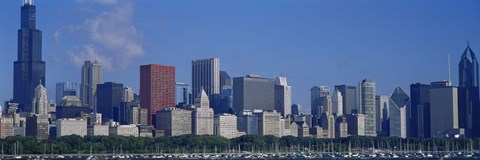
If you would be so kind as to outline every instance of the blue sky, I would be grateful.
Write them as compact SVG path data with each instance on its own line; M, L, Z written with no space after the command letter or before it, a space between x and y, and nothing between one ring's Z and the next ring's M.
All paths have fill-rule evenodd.
M234 77L250 74L258 74L269 78L284 73L293 89L293 102L301 104L305 111L309 110L309 89L315 85L329 85L332 89L335 84L346 84L355 85L362 79L367 78L377 80L377 94L390 94L397 85L409 92L409 84L416 82L428 83L428 82L447 79L447 55L451 53L453 81L455 85L458 80L457 72L459 59L469 41L473 51L480 54L480 0L367 0L363 1L351 0L265 0L261 1L221 0L200 1L196 0L139 0L135 1L119 0L37 0L37 28L43 31L43 58L47 63L47 86L49 98L54 100L54 87L56 82L63 81L80 82L80 63L86 59L98 59L104 63L104 81L111 81L123 83L138 92L139 86L139 65L153 63L177 66L177 81L190 83L190 64L192 59L215 57L221 58L221 68ZM7 100L12 97L13 62L16 58L17 48L17 30L20 24L20 0L2 0L0 4L0 78L0 100Z

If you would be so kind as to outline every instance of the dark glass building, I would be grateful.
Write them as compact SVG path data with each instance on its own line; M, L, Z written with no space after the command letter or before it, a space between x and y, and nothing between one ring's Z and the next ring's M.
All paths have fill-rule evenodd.
M294 115L299 115L299 105L295 104L292 104L291 109L291 114Z
M21 8L21 27L18 31L18 46L17 61L14 62L14 85L13 89L14 101L19 103L19 109L26 112L32 112L32 101L34 97L34 90L40 83L45 87L45 63L42 59L42 32L36 28L36 6L34 6L33 1L24 1L24 2Z
M220 71L220 76L221 96L221 108L217 110L216 114L219 113L233 113L233 92L232 88L233 88L232 82L232 78L230 77L226 71Z
M263 78L257 75L248 75L244 77L237 77L233 78L233 107L234 113L238 114L245 110L274 110L274 79Z
M426 138L430 138L430 90L431 86L428 84L415 83L410 85L410 98L411 103L410 112L410 125L408 130L410 134L409 137Z
M102 113L102 121L104 122L108 122L112 118L115 122L119 122L119 111L120 105L122 101L124 88L122 84L111 82L105 82L107 83L99 84L97 86L97 111L98 113Z
M480 115L479 90L479 67L478 62L474 53L468 44L461 58L459 65L459 82L458 95L459 127L465 129L466 135L468 137L480 137L480 123L473 118Z

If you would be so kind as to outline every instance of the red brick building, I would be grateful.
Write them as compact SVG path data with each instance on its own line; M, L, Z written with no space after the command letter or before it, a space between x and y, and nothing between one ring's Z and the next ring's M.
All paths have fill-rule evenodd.
M147 108L148 112L148 125L154 125L152 119L158 110L159 111L165 108L175 107L175 87L176 83L175 74L175 67L171 66L166 66L155 64L151 64L147 65L142 65L140 68L140 103L142 108Z

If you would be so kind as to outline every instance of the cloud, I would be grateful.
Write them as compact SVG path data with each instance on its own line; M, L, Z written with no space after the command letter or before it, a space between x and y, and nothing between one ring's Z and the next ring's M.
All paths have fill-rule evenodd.
M75 39L75 41L70 49L67 49L68 56L73 63L74 64L81 66L85 60L97 60L108 70L119 69L123 69L127 68L131 60L142 56L144 52L142 41L143 41L143 35L133 24L132 20L135 12L134 5L128 1L123 1L120 3L116 0L89 0L98 3L113 6L108 10L102 11L84 20L83 24L77 25L66 25L56 30L53 34L54 41L57 45L67 43L62 40ZM79 2L83 2L87 0L76 0Z
M69 57L75 65L80 66L84 64L85 58L87 59L101 62L103 67L108 68L112 68L112 59L109 57L104 56L98 53L95 48L89 45L85 45L75 50L72 50L68 53Z

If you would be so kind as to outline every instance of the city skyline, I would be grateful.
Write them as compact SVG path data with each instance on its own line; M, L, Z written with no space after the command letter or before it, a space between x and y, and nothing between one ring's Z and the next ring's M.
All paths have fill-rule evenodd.
M210 3L187 6L192 11L181 14L167 7L177 7L182 2L128 1L109 1L113 3L95 3L99 2L110 2L100 0L88 2L79 0L65 2L35 1L39 13L37 17L37 28L43 31L43 60L48 63L46 85L51 101L55 91L56 82L69 81L79 83L81 69L68 53L75 47L93 43L98 48L104 47L100 56L110 56L115 60L126 58L133 58L124 68L105 62L104 82L112 81L125 84L139 93L139 65L151 63L176 66L177 82L190 82L190 61L196 59L218 57L222 60L222 69L228 72L231 77L240 77L250 74L258 74L269 79L284 73L292 87L292 102L303 105L302 112L309 113L309 89L316 85L328 85L331 89L335 85L355 85L362 79L374 79L377 84L377 94L387 95L395 85L407 89L410 84L418 82L425 83L447 79L447 54L451 55L452 75L458 75L456 65L459 61L468 40L473 51L478 53L480 42L478 38L480 25L479 16L480 1L468 1L456 2L457 6L448 6L454 1L434 1L415 2L417 6L406 6L406 2L392 2L370 1L365 7L360 3L350 3L342 8L343 3L307 1L294 4L288 1L279 1L274 8L268 8L268 4L260 3L259 8L249 7L247 3L242 3L237 10L227 11L231 4L217 1L213 4L226 7L222 9L210 8L210 12L199 14L210 18L197 19L193 16L204 9ZM141 49L131 53L143 53L138 57L125 52L123 56L107 54L118 48L111 49L91 39L59 43L54 41L61 32L60 41L70 41L76 33L65 33L69 26L81 25L89 20L96 20L100 23L110 14L118 13L120 9L127 9L127 22L120 22L121 27L134 26L137 31L132 33L135 38L141 37L142 44L135 42ZM13 70L12 61L16 60L17 40L16 31L19 27L20 15L7 13L18 13L19 1L9 1L0 6L0 20L6 23L0 27L0 50L5 56L0 62L0 67L2 83L0 97L2 101L12 98ZM161 9L158 17L147 14L150 8L145 5L150 4ZM409 7L419 10L426 9L417 15L406 12ZM357 12L372 9L371 11L357 15L358 20L348 17ZM142 22L144 17L164 19L160 22L154 21ZM225 28L215 31L208 23L215 23ZM74 6L81 6L66 15L59 14ZM405 25L399 28L392 27L388 22ZM241 15L243 9L250 9L253 13ZM197 27L185 28L189 20ZM225 16L208 17L223 11ZM391 12L376 7L393 7ZM458 85L457 76L452 76L453 84ZM436 5L433 10L425 8L428 4ZM58 17L58 21L53 22L46 17ZM177 38L165 32L172 32L180 34ZM211 35L214 36L201 43L203 37ZM280 9L286 9L293 14L288 15ZM332 29L346 24L354 26ZM92 12L78 16L74 13ZM286 40L301 38L298 42ZM292 12L306 9L305 13ZM451 14L438 17L447 11ZM371 18L387 21L381 23ZM401 18L395 17L402 14L408 14ZM231 24L243 24L240 28ZM397 80L398 73L404 78ZM332 8L341 9L335 13ZM260 23L264 18L270 21ZM321 17L317 23L315 16ZM408 31L415 32L403 36ZM326 15L330 10L333 15ZM259 18L250 17L257 14ZM312 7L305 6L310 2ZM253 42L242 42L247 39ZM146 7L145 11L138 9ZM263 12L261 7L267 7ZM154 36L165 35L159 38ZM299 21L294 18L301 17ZM377 58L384 56L389 58ZM153 30L158 27L162 29Z

